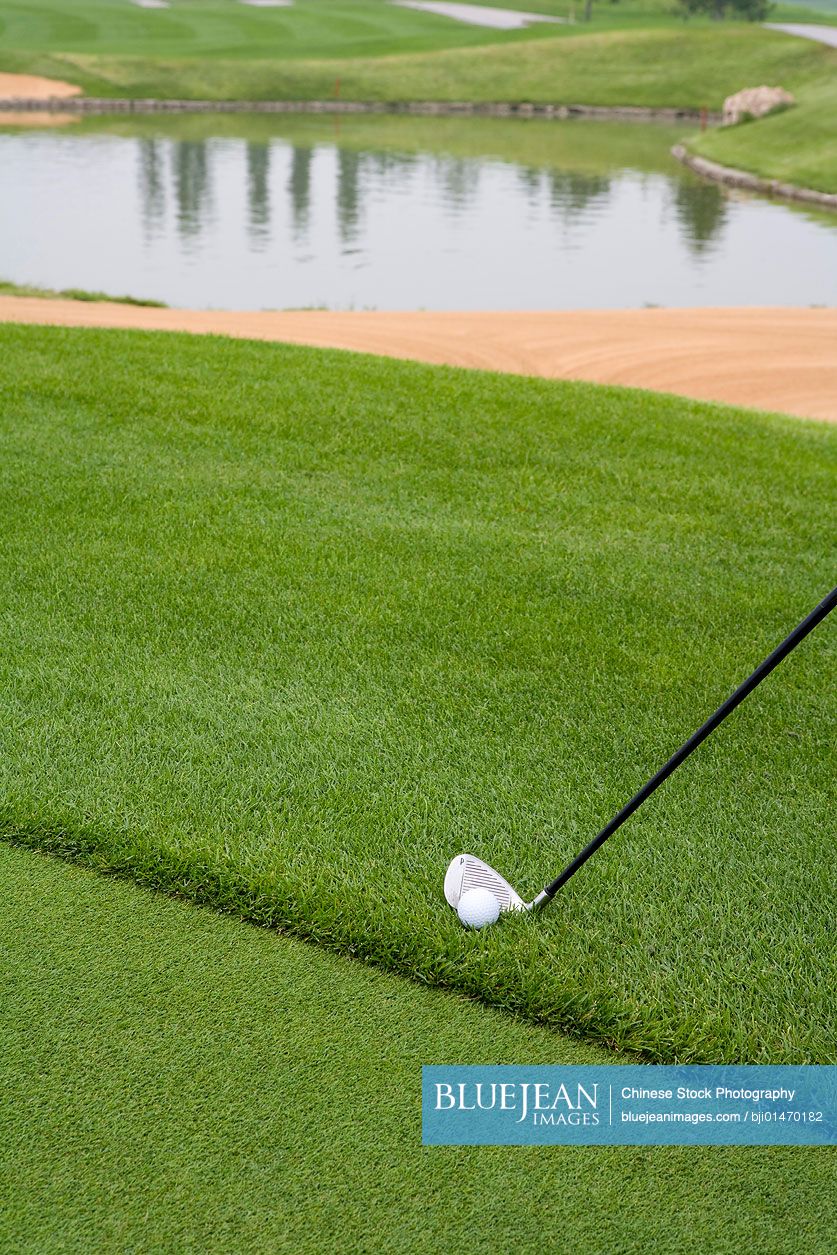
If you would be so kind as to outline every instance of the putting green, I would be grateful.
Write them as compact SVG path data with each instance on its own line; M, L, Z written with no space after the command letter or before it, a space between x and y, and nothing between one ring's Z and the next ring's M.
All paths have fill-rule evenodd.
M828 1225L832 1159L819 1149L515 1148L422 1148L420 1144L420 1068L427 1062L602 1062L606 1056L460 999L416 986L289 939L25 852L0 845L5 907L0 918L0 1036L0 1246L5 1251L282 1252L383 1250L397 1252L544 1250L727 1253L748 1249L780 1254L816 1249Z

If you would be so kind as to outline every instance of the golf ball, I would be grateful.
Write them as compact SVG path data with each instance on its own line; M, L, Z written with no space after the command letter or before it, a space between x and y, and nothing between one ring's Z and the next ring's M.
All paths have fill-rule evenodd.
M497 899L488 889L477 887L465 892L460 899L457 909L460 921L467 927L479 929L496 922L500 913L500 905Z

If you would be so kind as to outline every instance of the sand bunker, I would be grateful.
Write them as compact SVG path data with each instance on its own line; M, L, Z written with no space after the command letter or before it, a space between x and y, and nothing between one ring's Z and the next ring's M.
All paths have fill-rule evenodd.
M630 386L837 422L837 309L658 309L534 313L364 312L233 312L143 308L116 304L0 297L0 321L59 325L173 330L349 349L387 356L537 376Z
M0 73L0 100L37 99L53 99L64 98L81 94L81 87L57 80L22 74Z

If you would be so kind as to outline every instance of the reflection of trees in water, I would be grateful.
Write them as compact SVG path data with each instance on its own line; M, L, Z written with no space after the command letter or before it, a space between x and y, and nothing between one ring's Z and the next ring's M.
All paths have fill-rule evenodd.
M683 179L677 181L675 193L675 211L688 245L695 254L700 255L707 251L710 245L720 234L726 222L727 212L727 202L722 187L712 183L696 183Z
M530 201L534 202L539 197L543 187L544 175L542 170L530 167L517 167L515 171L517 181Z
M313 150L309 148L301 148L294 146L292 150L291 165L289 180L289 190L294 231L298 235L304 234L308 226L311 198L311 170Z
M481 163L473 160L469 161L455 158L440 158L435 161L435 170L437 182L444 194L445 203L459 210L467 208L478 196L482 170Z
M338 149L337 158L337 206L338 222L341 239L345 244L352 241L356 238L360 217L360 209L361 197L360 182L362 158L360 154L350 150Z
M385 152L361 152L337 149L337 205L339 229L343 242L350 242L356 238L363 212L364 198L369 196L373 182L377 177L392 184L398 179L406 176L416 165L415 157Z
M552 171L548 176L551 203L554 207L560 209L566 218L572 218L580 214L595 201L606 197L610 191L611 181L607 176L566 171Z
M363 221L365 198L412 191L412 186L426 181L435 187L436 197L447 211L473 209L487 191L481 177L487 165L477 160L439 155L357 151L336 147L336 206L339 237L344 246L356 242ZM169 141L147 138L138 139L138 181L144 225L149 236L158 232L164 223L168 196L173 196L180 235L195 236L201 229L212 203L212 163L219 151L206 141ZM513 174L521 197L533 207L547 208L565 223L584 216L592 204L610 197L613 182L608 175L517 166ZM729 210L724 190L714 183L677 179L672 204L684 241L695 256L703 255L724 231ZM267 244L271 231L270 143L246 142L245 149L249 233L255 244ZM299 237L308 231L312 209L315 148L292 146L287 187L294 233ZM171 189L165 186L170 171Z
M246 151L248 205L250 234L255 243L263 243L268 239L270 220L269 176L270 162L270 147L266 144L247 143Z
M386 177L393 174L404 174L412 170L416 164L416 160L413 156L384 152L364 153L364 169Z
M516 167L516 179L531 206L540 204L545 191L552 210L557 210L562 218L569 220L579 215L592 203L607 196L611 189L611 181L607 176L567 171L546 170L532 167Z
M182 235L194 235L200 231L202 217L206 210L210 192L209 167L206 141L175 141L173 149L172 158L175 194L178 211L178 221Z
M139 178L141 207L145 228L148 235L153 235L156 228L164 218L165 208L165 188L163 172L162 149L159 141L152 139L139 139Z

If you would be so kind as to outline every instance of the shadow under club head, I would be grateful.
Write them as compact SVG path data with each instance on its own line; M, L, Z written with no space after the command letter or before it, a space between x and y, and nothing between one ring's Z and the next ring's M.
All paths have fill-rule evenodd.
M453 909L457 909L462 896L471 889L480 888L488 890L498 900L501 911L526 910L527 906L508 881L489 865L475 856L463 852L451 860L446 872L444 882L444 892L446 900Z

